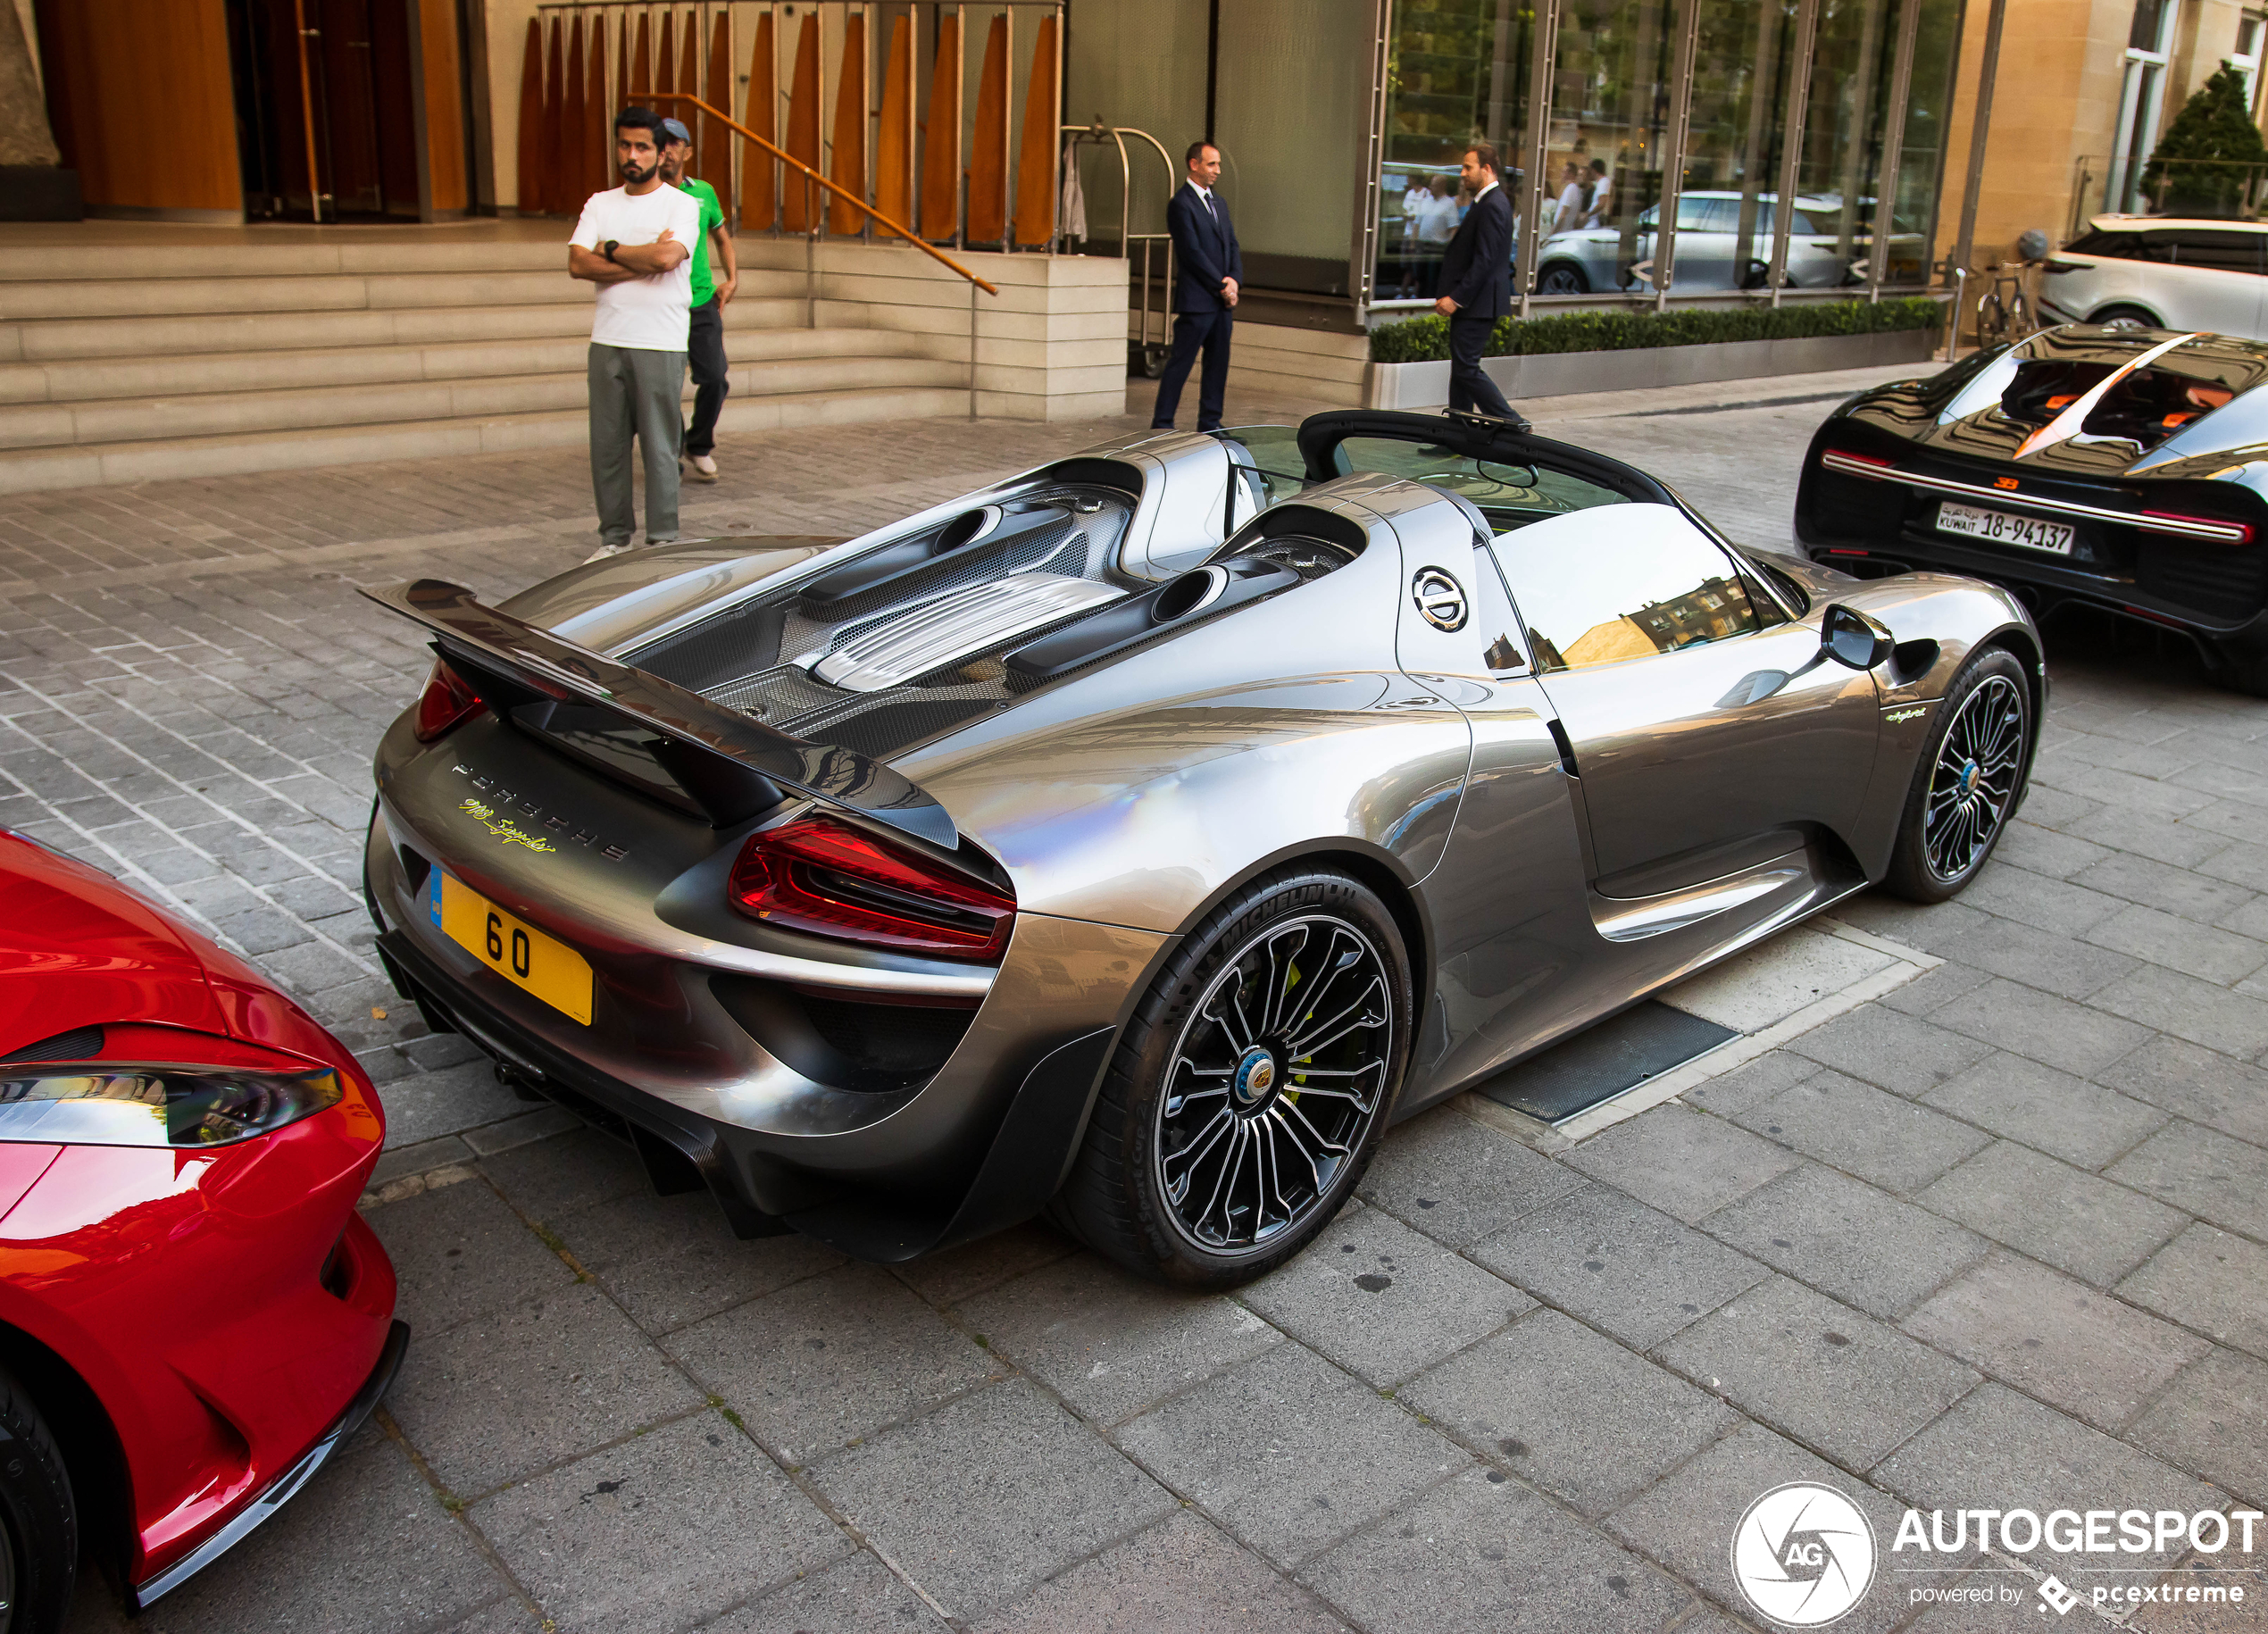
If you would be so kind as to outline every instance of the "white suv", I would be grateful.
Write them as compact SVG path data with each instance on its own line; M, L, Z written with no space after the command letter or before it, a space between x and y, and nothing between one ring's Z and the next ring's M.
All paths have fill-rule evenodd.
M2268 338L2263 296L2268 294L2268 224L2248 221L2109 215L2094 218L2088 230L2047 261L2039 284L2041 315L2052 321L2084 321L2119 327L2207 330L2248 338Z

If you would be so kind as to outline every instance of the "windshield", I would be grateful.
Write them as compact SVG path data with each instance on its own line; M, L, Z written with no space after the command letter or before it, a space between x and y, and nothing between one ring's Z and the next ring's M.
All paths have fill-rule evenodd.
M1537 466L1474 459L1442 446L1393 438L1351 437L1339 445L1338 458L1343 471L1376 471L1407 478L1455 493L1474 504L1499 536L1539 521L1600 505L1629 503L1625 496L1580 477Z

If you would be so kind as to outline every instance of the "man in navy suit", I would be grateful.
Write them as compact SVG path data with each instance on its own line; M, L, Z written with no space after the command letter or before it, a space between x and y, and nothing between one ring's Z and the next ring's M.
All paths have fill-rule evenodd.
M1518 419L1498 388L1481 368L1480 359L1497 320L1511 312L1512 206L1499 181L1498 156L1492 145L1479 142L1462 154L1461 174L1464 186L1476 194L1472 204L1446 250L1440 268L1435 311L1448 319L1451 361L1449 406L1454 411L1477 411L1500 418Z
M1172 350L1160 384L1152 421L1154 429L1172 429L1181 391L1200 347L1204 354L1197 427L1199 432L1218 429L1222 418L1230 346L1231 311L1238 303L1242 270L1238 242L1228 213L1213 191L1222 169L1220 152L1209 143L1193 143L1186 155L1188 180L1168 203L1167 217L1177 263L1172 304L1176 315Z

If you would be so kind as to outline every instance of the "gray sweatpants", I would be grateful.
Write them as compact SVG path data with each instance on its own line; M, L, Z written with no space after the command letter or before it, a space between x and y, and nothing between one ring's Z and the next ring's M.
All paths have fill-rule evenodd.
M602 545L611 547L627 544L636 529L631 449L633 436L641 446L646 476L646 531L648 543L673 539L679 535L680 456L683 428L681 400L687 354L592 343L588 363L590 463Z

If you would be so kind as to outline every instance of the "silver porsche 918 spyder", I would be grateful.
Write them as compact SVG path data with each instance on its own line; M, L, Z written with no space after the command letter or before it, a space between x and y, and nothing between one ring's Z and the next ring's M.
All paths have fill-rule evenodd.
M365 878L388 969L437 1029L461 1029L530 1094L559 1098L635 1141L658 1188L712 1191L743 1235L795 1230L884 1262L965 1239L1042 1211L1138 1271L1193 1286L1233 1285L1294 1255L1348 1197L1387 1127L1873 882L1935 901L1974 877L2023 792L2047 687L2036 629L2009 594L1953 576L1854 579L1809 562L1735 548L1667 488L1634 468L1497 421L1350 411L1214 435L1156 433L1088 450L849 542L749 540L663 547L576 569L492 607L432 579L367 594L430 630L438 659L425 693L382 739Z

